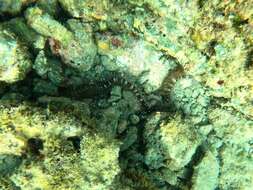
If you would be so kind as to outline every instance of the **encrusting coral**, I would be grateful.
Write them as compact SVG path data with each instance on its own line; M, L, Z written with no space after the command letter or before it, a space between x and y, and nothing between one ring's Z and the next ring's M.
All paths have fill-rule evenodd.
M35 190L119 190L142 190L217 190L238 189L251 190L253 185L253 109L252 105L253 91L253 36L253 9L251 0L236 1L232 0L196 0L192 1L176 0L1 0L0 4L0 189Z

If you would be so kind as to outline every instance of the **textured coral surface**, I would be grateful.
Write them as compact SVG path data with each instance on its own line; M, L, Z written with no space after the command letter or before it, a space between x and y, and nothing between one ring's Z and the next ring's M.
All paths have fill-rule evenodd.
M236 190L251 190L253 185L253 0L65 0L0 0L0 190Z

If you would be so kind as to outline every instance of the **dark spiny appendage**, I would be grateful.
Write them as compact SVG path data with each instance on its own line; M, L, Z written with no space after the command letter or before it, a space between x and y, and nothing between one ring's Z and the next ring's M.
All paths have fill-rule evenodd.
M106 87L109 87L109 89L114 86L120 86L123 90L130 91L135 95L140 102L142 106L146 107L147 102L146 101L147 94L146 94L144 89L143 87L138 81L136 77L130 76L128 74L121 72L109 71L111 72L107 72L104 76L106 77L102 78L102 80L101 82L106 84Z
M65 87L60 89L64 95L75 99L94 98L108 97L113 86L120 86L123 90L130 91L134 94L139 101L141 105L143 110L148 112L154 110L163 110L167 108L169 104L168 95L169 91L173 85L175 80L181 78L184 74L182 66L179 65L167 76L162 85L162 87L155 92L151 93L146 93L142 83L141 85L137 78L137 77L131 75L123 72L115 71L105 71L96 76L94 80L75 87Z
M148 95L145 92L144 88L142 86L137 80L137 78L125 73L116 71L104 71L98 76L94 77L93 81L90 81L78 86L68 86L62 87L59 89L62 95L76 99L95 98L108 97L113 86L120 86L123 90L130 91L135 95L140 102L142 107L147 107L148 101L147 103L147 99Z

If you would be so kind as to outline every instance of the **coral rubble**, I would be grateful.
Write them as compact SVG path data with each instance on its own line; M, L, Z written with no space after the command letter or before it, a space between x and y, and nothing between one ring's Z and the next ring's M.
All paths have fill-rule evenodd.
M184 0L0 0L0 190L7 190L143 190L251 190L253 186L253 23L253 0L194 0L190 1Z

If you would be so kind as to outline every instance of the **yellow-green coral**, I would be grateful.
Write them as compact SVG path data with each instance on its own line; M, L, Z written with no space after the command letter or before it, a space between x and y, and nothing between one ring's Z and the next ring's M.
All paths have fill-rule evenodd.
M22 158L22 163L19 167L10 177L15 185L23 189L28 189L41 188L46 190L55 189L107 189L113 181L115 176L119 173L120 170L118 165L119 143L105 138L100 132L96 134L92 134L86 126L81 124L80 120L76 119L69 114L61 112L48 115L48 111L28 105L19 105L21 106L10 108L2 107L0 114L1 135L5 134L2 139L0 155L6 155L19 156L18 160ZM29 145L28 140L32 138L42 139L44 149L40 149L39 152L33 152L33 148ZM71 137L77 137L83 140L78 151L69 139ZM0 162L0 169L5 171L2 166L5 162ZM97 180L101 180L99 184ZM6 135L8 131L9 135Z

